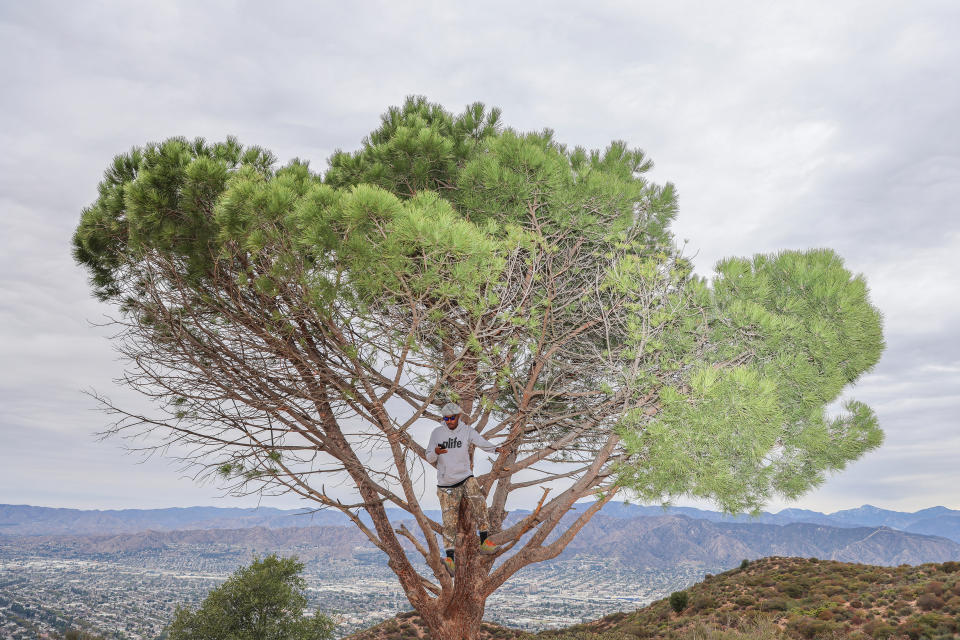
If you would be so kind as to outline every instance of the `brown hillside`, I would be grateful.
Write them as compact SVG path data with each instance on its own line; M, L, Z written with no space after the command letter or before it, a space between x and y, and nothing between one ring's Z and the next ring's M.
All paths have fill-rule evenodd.
M769 557L706 579L688 589L688 605L677 615L665 599L631 613L617 613L593 622L559 630L530 634L485 624L483 640L498 638L516 640L631 640L636 638L761 639L787 638L805 640L824 637L861 639L908 638L913 640L960 637L960 563L952 562L914 566L886 567L799 558ZM413 640L430 637L411 611L355 635L348 640Z
M625 638L659 638L704 637L737 631L756 637L810 639L822 637L871 638L909 637L914 638L957 638L960 604L960 564L952 562L914 566L885 567L801 558L770 557L704 580L688 589L688 606L677 615L665 598L631 614L615 614L594 622L558 631L537 634L538 640L611 640Z

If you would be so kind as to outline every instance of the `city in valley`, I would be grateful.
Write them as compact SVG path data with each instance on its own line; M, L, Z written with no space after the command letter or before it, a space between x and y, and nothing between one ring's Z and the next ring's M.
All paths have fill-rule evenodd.
M195 606L239 567L249 564L255 555L296 556L303 564L310 611L320 610L338 621L337 635L344 636L411 608L384 556L356 528L318 520L309 526L291 527L292 514L267 510L256 512L202 508L120 512L61 510L0 504L0 639L24 639L58 635L70 627L88 630L105 638L159 639L178 606ZM702 580L706 573L720 573L750 559L772 556L801 556L886 566L960 560L960 511L938 507L907 513L867 506L833 514L799 511L763 515L755 521L726 521L720 513L648 513L647 507L612 505L609 514L596 514L557 559L523 568L488 598L485 619L515 629L534 630L568 626L619 611L631 611Z
M158 638L171 619L177 606L198 605L210 589L221 583L232 571L249 560L239 551L187 545L176 552L117 554L86 557L55 557L59 554L18 555L8 546L0 546L0 639L30 640L71 627L85 628L104 637L143 640ZM489 598L486 619L509 627L533 630L570 625L622 610L633 610L703 578L705 567L683 566L672 569L618 568L618 563L575 557L525 569ZM346 635L410 608L393 574L369 548L359 547L352 558L311 560L305 566L310 610L320 609L338 620L337 636Z

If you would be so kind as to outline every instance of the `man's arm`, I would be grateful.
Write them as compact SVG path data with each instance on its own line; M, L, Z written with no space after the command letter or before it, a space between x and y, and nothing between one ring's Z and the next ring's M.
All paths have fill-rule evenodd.
M487 452L492 453L494 452L499 453L502 448L487 440L474 429L470 429L470 442L476 446Z

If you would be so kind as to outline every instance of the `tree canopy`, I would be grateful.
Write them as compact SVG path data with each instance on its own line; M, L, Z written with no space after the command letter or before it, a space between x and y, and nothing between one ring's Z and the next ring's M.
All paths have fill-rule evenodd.
M221 585L213 589L197 609L178 607L173 621L167 630L169 640L332 640L335 626L332 620L318 611L312 616L305 616L304 611L307 603L305 581L300 574L305 566L295 558L270 555L262 559L256 557L249 566L239 568Z
M846 389L877 362L883 348L880 312L871 305L863 276L851 274L835 251L824 248L722 260L711 282L696 275L669 231L678 209L675 188L647 180L652 161L620 140L596 151L557 142L551 129L524 134L501 125L499 110L473 103L457 116L417 96L387 111L357 152L336 151L322 176L298 159L278 168L274 155L258 147L173 138L119 155L105 174L96 202L84 210L74 238L74 257L89 270L95 295L120 306L118 346L130 363L122 382L157 400L161 415L138 415L104 402L119 415L114 431L144 430L188 452L181 459L222 477L235 492L292 493L347 514L389 558L414 606L435 630L454 592L434 540L440 526L419 507L425 454L414 433L420 420L439 422L439 408L450 399L462 404L469 423L488 438L503 437L504 450L478 480L491 499L492 537L515 553L494 570L488 559L462 563L483 598L523 565L555 556L600 507L617 494L659 501L686 494L710 499L727 511L757 510L774 495L796 498L882 442L882 433L870 408L852 400L838 416L827 411ZM545 492L533 514L510 521L507 500L511 493L538 484ZM596 495L595 506L551 536L574 501ZM399 507L414 516L419 532L391 525L384 505ZM406 552L422 554L434 579L417 574ZM327 489L345 479L355 491L353 503ZM360 508L372 518L372 528L358 518Z

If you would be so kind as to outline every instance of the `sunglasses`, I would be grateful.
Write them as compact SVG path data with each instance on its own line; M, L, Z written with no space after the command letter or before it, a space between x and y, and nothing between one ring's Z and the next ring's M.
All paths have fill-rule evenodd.
M444 422L447 422L455 420L458 416L459 415L456 415L452 416L444 416L443 419Z

